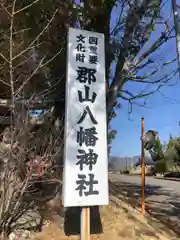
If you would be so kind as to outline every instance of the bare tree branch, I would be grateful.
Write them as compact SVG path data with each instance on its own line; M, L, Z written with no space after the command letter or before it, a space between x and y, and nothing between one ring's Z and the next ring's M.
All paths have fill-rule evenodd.
M13 60L17 59L18 58L28 51L29 50L35 46L33 45L37 42L36 41L40 39L40 38L43 34L49 27L55 17L56 13L57 15L58 9L56 9L52 17L49 21L48 23L44 28L37 36L29 45L28 47L21 52L15 56L14 55Z
M9 64L10 63L8 59L1 53L0 52L0 56Z
M16 15L21 12L23 12L23 11L28 9L34 5L35 4L39 2L41 0L35 0L35 1L28 5L24 7L23 8L18 10L14 12L14 15Z
M24 87L32 78L39 70L43 65L44 64L42 64L45 58L44 56L40 61L36 68L34 70L31 74L23 83L16 92L15 95L16 96L19 94Z
M3 3L0 3L0 5L11 18L12 16L12 15L4 5Z
M16 91L15 96L16 96L21 92L24 87L32 78L40 69L46 66L56 58L62 51L62 49L60 49L54 56L44 63L43 62L45 58L45 57L42 58L37 66L32 73L26 80L27 81L24 81L20 88Z
M11 15L10 27L10 31L9 48L9 71L10 79L11 91L13 106L15 103L15 93L14 84L13 67L13 30L14 18L14 14L15 10L16 0L14 0L13 3Z
M0 78L0 82L1 82L6 85L8 86L12 86L10 84L1 79Z

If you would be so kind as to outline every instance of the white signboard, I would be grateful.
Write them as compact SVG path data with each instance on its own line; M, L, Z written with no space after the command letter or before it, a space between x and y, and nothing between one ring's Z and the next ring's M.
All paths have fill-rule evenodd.
M68 52L66 96L65 143L65 151L63 195L64 207L81 206L107 205L109 201L108 192L108 172L107 149L107 130L106 107L106 94L105 71L104 39L104 35L96 33L77 29L69 28L68 45Z

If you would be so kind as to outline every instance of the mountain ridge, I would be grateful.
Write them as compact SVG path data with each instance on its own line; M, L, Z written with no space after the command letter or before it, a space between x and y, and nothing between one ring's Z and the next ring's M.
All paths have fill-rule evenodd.
M137 155L132 157L124 156L126 157L110 156L109 159L109 168L111 169L118 170L116 169L127 168L132 167L136 165L140 165L140 160L141 156L139 155ZM145 156L145 165L154 165L154 162L152 160L150 156Z

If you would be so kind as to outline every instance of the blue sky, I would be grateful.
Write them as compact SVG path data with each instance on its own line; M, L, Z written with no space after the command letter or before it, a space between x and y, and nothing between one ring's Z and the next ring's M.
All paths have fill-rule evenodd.
M161 89L161 93L157 93L146 99L147 108L134 105L130 117L128 114L128 103L124 101L120 101L122 105L121 109L118 112L118 116L114 119L112 123L112 127L118 131L116 138L112 145L112 156L130 156L139 155L140 153L141 117L144 117L145 121L145 130L154 129L158 131L162 141L168 141L170 134L174 136L180 135L180 127L178 123L180 119L180 90L179 77L178 75L173 78L173 83L177 83L173 86L163 87L165 88ZM158 59L162 57L168 60L173 59L176 55L176 43L174 38L162 48L154 57ZM127 91L137 92L145 86L134 83L130 83L124 87L129 90ZM163 10L165 16L169 16L171 12L170 9L171 9L170 0L167 0ZM166 72L163 71L169 72L173 69L177 67L177 63L174 63L166 68L166 69L158 73L157 77L162 75ZM148 44L149 46L161 31L160 29L155 31ZM113 25L118 14L118 8L112 16L112 25ZM169 22L172 27L173 24L173 17L172 14ZM153 86L147 86L147 89L150 90Z
M116 138L112 145L112 154L110 155L117 156L129 156L129 157L140 154L141 117L144 117L145 121L145 130L154 129L158 131L162 142L164 141L167 142L171 133L174 137L180 135L180 128L179 124L180 116L180 91L179 76L175 76L171 82L176 85L170 87L170 86L161 88L161 92L159 94L158 92L151 96L146 99L146 103L147 107L140 107L136 105L133 105L132 113L129 117L128 112L128 102L121 100L120 102L122 105L121 109L117 111L118 115L112 122L112 127L118 131ZM158 60L163 59L167 61L172 59L176 57L176 43L174 38L166 44L153 55L153 58ZM131 92L136 93L140 91L145 88L149 91L153 90L156 86L148 85L146 86L131 82L125 85L125 89ZM173 25L173 17L171 11L171 0L164 0L163 14L167 19L169 16L169 23L172 28ZM145 50L150 46L162 31L162 25L157 27L157 29L151 37L144 49ZM168 73L177 68L177 63L172 64L162 71L160 71L156 76L157 79L163 75L163 74ZM111 20L111 28L116 22L116 20L120 13L120 9L116 8L113 12ZM150 72L147 72L153 70L149 68L139 74L146 74ZM180 5L180 0L177 0L177 4ZM80 2L79 0L76 0L76 4ZM144 100L139 101L142 103ZM157 65L159 66L159 60Z

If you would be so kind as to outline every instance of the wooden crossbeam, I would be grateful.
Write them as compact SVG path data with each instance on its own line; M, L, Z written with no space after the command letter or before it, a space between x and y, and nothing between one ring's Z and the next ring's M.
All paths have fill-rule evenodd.
M16 103L16 105L23 105L27 107L29 109L38 109L36 110L46 108L53 105L54 103L54 101L52 100L47 100L43 101L37 100L17 100ZM0 107L10 108L12 109L14 107L11 99L0 99Z
M11 118L6 116L0 116L0 125L7 125L7 126L11 125ZM43 119L35 118L31 118L30 121L31 124L35 124L39 125L44 123L44 120Z

